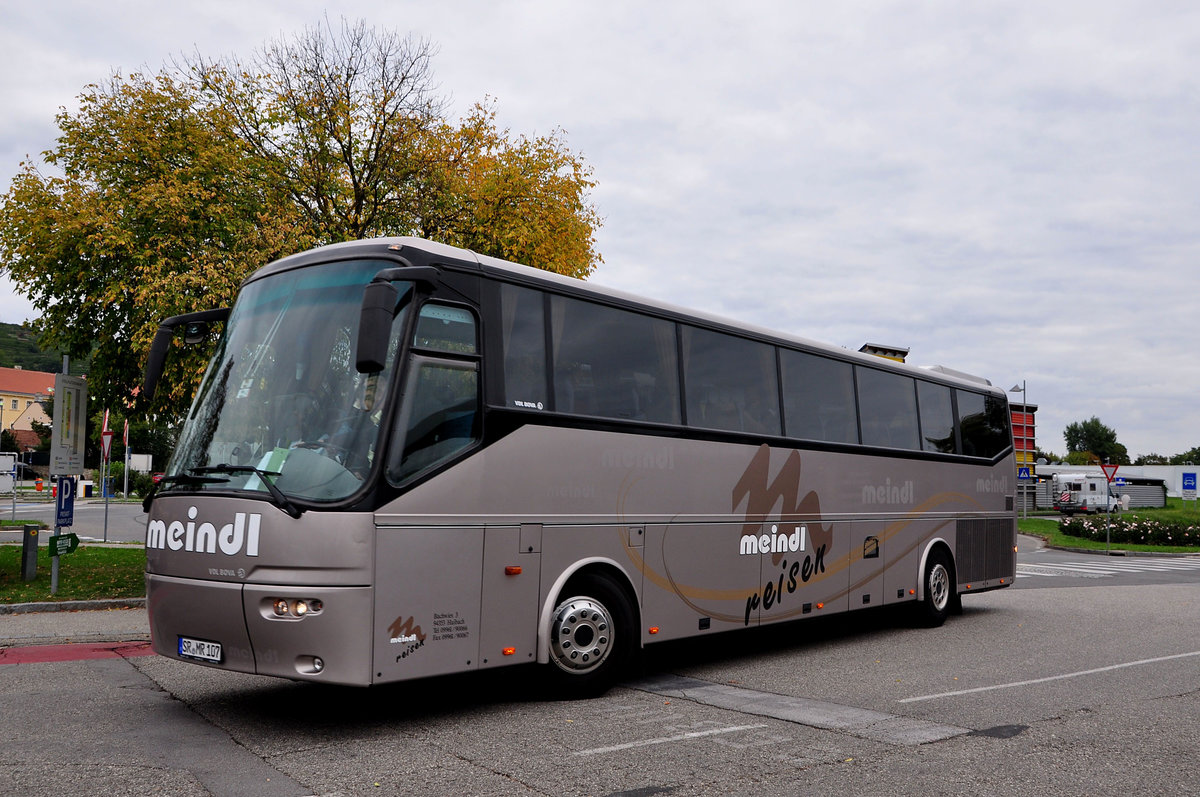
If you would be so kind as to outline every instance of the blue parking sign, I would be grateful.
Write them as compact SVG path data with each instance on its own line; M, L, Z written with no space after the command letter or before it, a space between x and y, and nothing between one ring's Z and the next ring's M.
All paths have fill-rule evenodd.
M75 495L75 481L73 477L61 476L57 479L56 502L56 527L69 527L73 525L73 515Z
M1182 497L1186 500L1196 500L1197 496L1197 474L1194 472L1184 472L1182 475Z

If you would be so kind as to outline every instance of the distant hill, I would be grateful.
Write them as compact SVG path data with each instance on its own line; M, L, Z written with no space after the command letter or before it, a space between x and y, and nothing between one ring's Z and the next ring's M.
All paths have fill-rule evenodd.
M43 350L38 344L36 335L29 329L19 324L0 323L0 367L18 367L27 370L55 373L61 371L62 353L55 350ZM76 360L72 358L71 367L72 373L87 373L89 362L81 362L77 365Z

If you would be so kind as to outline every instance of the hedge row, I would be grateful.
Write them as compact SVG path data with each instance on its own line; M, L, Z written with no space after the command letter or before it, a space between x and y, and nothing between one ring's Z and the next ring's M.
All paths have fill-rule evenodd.
M1116 517L1110 519L1107 528L1105 518L1074 518L1060 522L1060 530L1067 535L1104 542L1107 533L1113 543L1171 546L1185 546L1200 547L1200 526L1174 522L1165 522L1151 519Z

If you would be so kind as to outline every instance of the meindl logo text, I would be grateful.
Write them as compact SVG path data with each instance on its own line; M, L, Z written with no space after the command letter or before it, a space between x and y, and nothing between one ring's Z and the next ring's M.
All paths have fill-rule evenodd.
M243 552L246 556L258 556L261 514L235 513L233 521L218 527L212 522L195 523L198 510L193 506L188 509L188 523L177 520L168 523L163 520L153 520L148 523L146 542L147 549L165 549L214 554L219 550L222 554L233 556Z

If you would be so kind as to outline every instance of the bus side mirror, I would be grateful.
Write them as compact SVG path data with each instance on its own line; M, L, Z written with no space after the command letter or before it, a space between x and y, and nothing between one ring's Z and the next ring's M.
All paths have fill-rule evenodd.
M160 324L152 342L144 375L141 398L147 402L152 400L164 370L166 358L174 332L180 327L184 327L185 342L189 344L199 343L208 339L212 322L224 321L229 317L230 308L220 308L176 316L165 319Z
M146 401L152 400L165 366L166 353L175 330L169 326L160 326L157 330L151 346L142 388L142 395Z
M385 367L391 329L399 293L396 287L389 282L381 281L368 284L364 292L359 324L356 357L356 369L360 374L380 373Z
M188 345L192 345L204 342L208 339L210 331L210 324L202 321L186 324L184 328L184 342Z

